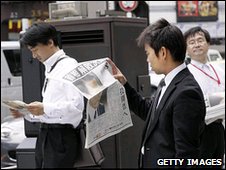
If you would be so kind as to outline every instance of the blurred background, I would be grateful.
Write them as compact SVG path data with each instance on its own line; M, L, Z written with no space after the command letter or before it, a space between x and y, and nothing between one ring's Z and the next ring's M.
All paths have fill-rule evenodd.
M40 21L45 21L54 25L59 32L59 41L61 46L69 56L75 57L79 62L82 61L106 57L110 56L111 58L125 75L138 92L145 97L150 97L155 90L163 75L156 75L146 61L146 56L143 50L137 47L135 40L145 27L150 24L161 18L165 18L171 23L176 25L184 32L190 28L196 26L200 26L209 31L211 38L210 46L211 50L208 53L208 58L215 64L219 64L225 71L225 1L114 1L1 1L1 100L20 100L28 103L35 100L42 101L41 90L44 79L44 69L42 65L32 58L31 53L25 48L21 48L18 40L23 32L33 23ZM34 168L34 150L39 124L27 122L23 118L15 119L9 114L9 109L1 105L1 169ZM100 143L105 154L106 158L101 166L91 168L137 168L137 162L141 135L144 122L131 113L134 126L124 131L101 142ZM133 139L129 143L128 139Z

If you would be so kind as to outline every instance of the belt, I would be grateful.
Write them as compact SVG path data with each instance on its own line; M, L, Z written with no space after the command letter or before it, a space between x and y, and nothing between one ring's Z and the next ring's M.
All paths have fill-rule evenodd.
M41 123L41 128L46 128L44 129L53 128L74 128L73 125L69 124L51 124Z

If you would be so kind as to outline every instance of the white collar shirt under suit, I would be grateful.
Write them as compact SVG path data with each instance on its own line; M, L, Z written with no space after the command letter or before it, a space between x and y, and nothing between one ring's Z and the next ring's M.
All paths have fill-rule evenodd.
M205 96L209 94L220 92L224 92L225 90L225 72L222 68L218 67L215 64L214 66L209 63L204 64L194 60L193 61L192 59L190 64L188 64L188 68L193 75L200 86L204 95ZM217 81L218 79L219 83ZM209 75L206 75L207 74ZM210 76L212 77L209 77Z
M63 50L59 50L44 62L45 68L45 76L48 81L46 88L43 86L42 94L43 98L44 114L40 116L34 116L38 117L41 122L51 124L51 123L66 124L72 124L76 128L79 124L82 118L82 114L84 106L84 102L83 97L75 88L73 84L63 82L58 79L67 73L75 68L78 64L76 60L70 57L66 56ZM51 72L49 72L54 63L62 57L68 57L59 61Z
M186 67L185 63L182 63L182 64L172 70L166 75L164 79L165 83L165 86L163 86L160 97L159 98L157 106L158 106L166 90L175 76L181 71L186 68Z

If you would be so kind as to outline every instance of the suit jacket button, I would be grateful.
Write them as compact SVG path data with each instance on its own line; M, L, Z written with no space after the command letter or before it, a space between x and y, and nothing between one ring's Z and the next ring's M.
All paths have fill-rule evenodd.
M150 148L146 148L146 151L150 151Z

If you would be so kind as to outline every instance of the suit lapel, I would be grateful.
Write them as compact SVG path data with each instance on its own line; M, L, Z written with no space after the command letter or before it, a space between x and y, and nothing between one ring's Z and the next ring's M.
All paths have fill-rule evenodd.
M161 113L161 111L165 105L166 101L168 101L168 97L169 99L171 95L172 94L176 87L176 85L171 83L170 85L165 92L161 100L157 109L158 114L160 111Z
M151 123L150 130L149 128L147 134L146 138L148 137L153 130L157 123L160 115L161 111L165 105L165 104L167 100L171 95L171 94L174 90L176 88L174 84L173 84L169 86L166 91L161 100L157 109L156 110L154 118L152 122L149 123Z
M153 121L149 123L151 123L150 128L145 130L149 132L144 133L147 135L145 136L144 137L145 142L146 140L153 130L157 123L162 110L164 107L167 100L168 102L168 100L173 92L176 88L177 84L183 80L183 78L187 77L187 76L189 73L188 69L186 68L184 69L176 75L168 87L163 96L155 113L153 114L157 114L154 117ZM148 115L149 119L147 120L150 120L151 110L149 110L149 117ZM145 128L147 128L147 125L149 124L147 122Z

